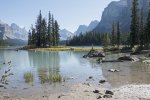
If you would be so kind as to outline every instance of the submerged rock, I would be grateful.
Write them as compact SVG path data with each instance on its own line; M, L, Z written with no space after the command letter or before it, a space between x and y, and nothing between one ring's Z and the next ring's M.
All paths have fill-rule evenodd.
M120 72L120 70L116 69L110 69L107 71L114 72Z
M0 84L0 87L4 87L4 85Z
M103 83L102 84L106 82L106 80L100 80L99 83Z
M89 79L93 79L93 77L91 76L89 76Z

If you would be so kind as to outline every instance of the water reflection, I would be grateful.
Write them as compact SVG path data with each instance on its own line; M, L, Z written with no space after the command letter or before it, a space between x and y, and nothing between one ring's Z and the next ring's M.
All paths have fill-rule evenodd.
M59 52L35 52L29 51L28 54L30 62L30 66L32 66L36 68L37 72L36 74L38 75L40 82L41 84L42 82L42 84L46 82L50 82L50 77L55 74L59 75L60 67L60 63L59 65L60 61Z
M62 82L62 78L66 78L73 77L73 79L72 80L68 80L65 82L70 83L75 83L86 82L86 80L89 76L93 76L94 80L95 79L94 83L98 84L98 81L105 78L113 87L116 86L121 86L127 84L140 84L150 83L150 76L149 71L150 73L150 67L140 63L133 63L129 62L117 63L106 63L100 64L96 63L96 59L85 59L81 57L87 52L68 52L70 51L64 52L43 52L23 51L19 51L17 52L13 50L0 50L0 62L1 66L0 73L0 78L2 75L8 67L8 64L3 65L3 62L7 62L12 61L11 65L12 67L11 71L14 75L9 79L10 83L8 86L8 89L12 90L12 87L18 87L19 91L23 89L21 88L29 85L24 82L29 82L33 83L34 86L31 88L35 87L38 89L45 85L44 83L48 83L49 88L50 87L52 83L58 82ZM108 59L115 59L122 55L118 54L120 55L114 55L109 55L105 58ZM108 72L107 70L113 68L121 70L121 72L113 73ZM30 72L31 74L27 73Z

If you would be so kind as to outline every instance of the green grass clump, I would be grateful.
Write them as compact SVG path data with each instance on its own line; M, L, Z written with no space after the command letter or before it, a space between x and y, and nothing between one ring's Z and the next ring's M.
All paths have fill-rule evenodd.
M49 81L56 82L61 82L62 80L62 78L60 74L56 73L54 74L50 74L49 77Z
M26 72L24 75L25 82L28 83L33 82L33 74L30 72Z
M59 73L52 73L48 75L44 74L39 75L40 79L42 84L48 82L48 83L52 83L61 82L63 78L62 77Z
M42 84L46 82L48 82L48 80L49 80L47 75L46 74L43 74L39 75L39 76L41 83Z

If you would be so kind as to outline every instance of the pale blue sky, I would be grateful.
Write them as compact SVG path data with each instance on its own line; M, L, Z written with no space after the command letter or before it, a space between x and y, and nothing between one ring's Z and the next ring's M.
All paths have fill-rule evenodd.
M77 29L79 25L83 24L87 25L93 20L100 20L101 18L102 12L107 5L112 1L119 1L117 0L0 0L0 19L5 22L9 24L14 22L20 26L24 26L28 29L31 25L32 24L34 24L37 16L39 13L40 8L44 17L47 17L47 14L49 10L53 13L55 18L57 19L61 29L65 28L72 32L73 32Z

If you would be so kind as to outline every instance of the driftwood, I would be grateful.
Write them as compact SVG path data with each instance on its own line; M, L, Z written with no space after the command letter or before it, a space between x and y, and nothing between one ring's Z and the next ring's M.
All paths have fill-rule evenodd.
M91 49L88 53L88 54L83 56L83 58L87 58L87 57L91 58L98 57L105 57L105 53L97 51L93 49Z
M121 60L102 60L102 63L109 62L124 62Z
M99 63L107 63L120 62L124 62L121 60L106 60L102 58L100 58L96 61Z
M118 58L118 60L125 61L139 61L139 59L135 57L128 56L125 56Z

